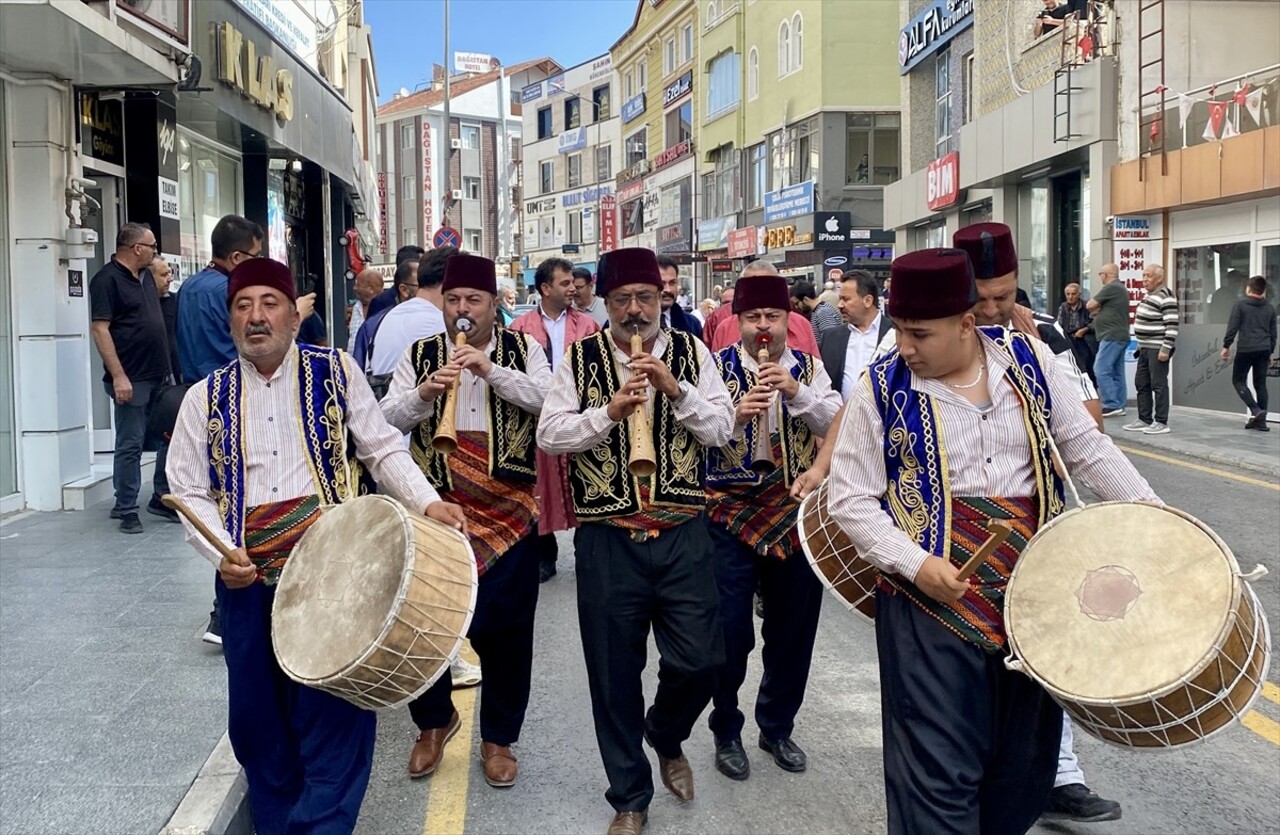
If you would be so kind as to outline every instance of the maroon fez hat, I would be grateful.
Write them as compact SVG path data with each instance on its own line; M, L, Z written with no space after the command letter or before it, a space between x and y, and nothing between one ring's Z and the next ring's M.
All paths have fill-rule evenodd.
M649 249L636 247L616 249L601 256L597 266L597 279L596 294L606 296L613 290L619 287L635 283L649 284L661 290L662 282L656 255Z
M228 284L227 297L229 305L239 291L249 286L264 286L277 290L291 300L296 301L297 297L296 283L293 274L286 265L267 257L255 257L242 262L231 272Z
M732 313L737 314L756 309L771 308L790 311L790 300L788 287L785 278L779 275L751 275L739 279L734 286L734 296L732 302Z
M482 257L464 253L459 253L447 258L442 286L442 292L458 289L471 289L489 293L496 296L497 292L496 270L494 261Z
M887 312L892 319L929 320L946 318L967 312L977 301L977 289L968 255L961 249L939 248L921 250L900 256L892 262L890 270L892 288L887 305Z
M979 280L995 278L1017 272L1018 260L1010 228L1002 223L986 222L969 225L958 230L953 237L953 245L967 253L971 261L975 277Z

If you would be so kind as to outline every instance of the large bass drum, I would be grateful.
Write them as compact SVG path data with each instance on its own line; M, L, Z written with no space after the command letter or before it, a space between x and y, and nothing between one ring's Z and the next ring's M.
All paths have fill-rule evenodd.
M477 578L474 554L465 536L452 528L408 511L391 498L370 494L325 510L299 541L281 573L272 610L272 638L276 659L292 680L330 693L366 709L395 707L409 702L445 674L460 648L474 612Z
M1228 546L1206 526L1183 511L1147 504L1105 502L1067 511L1040 529L1020 556L1007 584L1005 622L1011 655L1006 664L1040 682L1085 731L1107 742L1127 747L1171 747L1207 738L1244 714L1261 690L1270 661L1270 635L1259 601L1246 581L1266 572L1261 568L1244 578Z
M875 589L879 574L878 569L859 557L852 543L828 511L829 480L825 480L802 501L798 514L797 529L802 548L812 568L824 585L834 596L869 622L873 622L875 615Z

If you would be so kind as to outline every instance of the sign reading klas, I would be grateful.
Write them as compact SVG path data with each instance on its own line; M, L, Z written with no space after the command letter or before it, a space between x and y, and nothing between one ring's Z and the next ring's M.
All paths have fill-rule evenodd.
M907 73L918 63L973 23L974 0L935 0L920 11L900 33L898 56L901 74Z
M282 124L293 117L293 75L290 70L276 67L271 55L258 55L257 45L228 22L224 22L216 27L218 70L218 80L238 91L263 109L273 113Z

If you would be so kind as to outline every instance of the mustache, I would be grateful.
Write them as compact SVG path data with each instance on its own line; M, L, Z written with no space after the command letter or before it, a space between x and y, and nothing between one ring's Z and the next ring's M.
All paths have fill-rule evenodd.
M261 324L251 324L246 327L245 332L246 337L257 335L271 336L273 332L270 326Z
M640 316L628 317L622 324L625 328L637 328L641 329L648 328L652 323Z

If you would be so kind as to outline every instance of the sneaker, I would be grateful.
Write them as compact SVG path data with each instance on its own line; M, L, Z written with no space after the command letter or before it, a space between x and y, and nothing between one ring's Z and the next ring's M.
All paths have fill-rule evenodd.
M143 532L143 527L136 512L123 513L120 517L121 521L119 528L122 532L130 534L139 534Z
M1140 420L1137 420L1126 424L1122 427L1124 431L1140 431L1145 432L1151 424L1149 424Z
M163 504L160 500L158 496L153 495L147 506L146 511L154 515L162 517L173 523L177 523L180 521L177 512Z
M458 688L472 687L480 684L482 680L481 668L468 662L462 658L458 658L452 664L450 670L453 687Z
M1271 431L1265 418L1254 422L1251 426L1246 427L1251 429L1263 432L1267 432Z
M216 612L210 614L209 624L201 638L203 642L219 646L223 644L220 622Z
M1154 422L1143 430L1144 434L1168 434L1171 430L1167 425L1158 421Z
M118 520L122 519L123 515L122 511L117 507L113 507L109 513L109 518L113 520Z
M545 583L552 579L557 573L556 561L542 561L539 566L539 583Z
M1080 822L1096 822L1118 820L1122 817L1122 809L1118 802L1102 798L1080 782L1057 787L1052 790L1046 813Z
M1118 408L1101 412L1103 417L1113 417L1124 416L1127 411L1123 408Z

